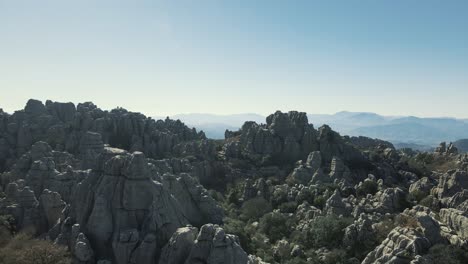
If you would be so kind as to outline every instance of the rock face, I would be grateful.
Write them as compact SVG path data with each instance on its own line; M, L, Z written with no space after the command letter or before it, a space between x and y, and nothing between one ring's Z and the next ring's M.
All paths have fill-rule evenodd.
M188 128L181 122L168 119L155 121L137 113L132 113L120 108L109 112L101 110L91 103L80 104L76 107L71 103L59 103L48 101L45 105L36 100L30 100L24 109L13 114L0 113L0 150L6 150L0 154L0 187L6 192L6 198L0 198L0 214L13 215L18 229L31 227L57 243L68 246L76 263L157 263L163 248L178 228L189 224L201 226L207 223L221 224L224 214L220 207L195 177L210 177L211 173L207 169L201 170L199 164L210 167L216 154L213 142L205 140L204 134ZM225 248L234 249L235 256L245 254L238 244L237 239L213 227L216 235L211 238L216 247L210 255L213 262L219 260ZM197 242L198 230L191 239L194 247ZM178 157L193 156L199 160L191 161ZM152 158L173 157L165 160L148 159L146 155ZM179 244L177 238L174 243Z
M282 163L293 162L299 160L305 160L308 154L319 149L322 153L322 159L326 162L330 162L333 156L339 156L347 160L361 159L360 153L352 147L343 141L339 135L331 130L328 126L324 126L317 131L308 121L306 113L292 111L287 113L277 112L267 117L265 125L259 125L254 122L246 122L242 127L240 131L236 133L227 133L227 135L237 135L239 136L229 138L230 142L225 147L225 151L227 156L235 158L246 158L259 164L263 165L271 163Z
M251 263L248 256L240 246L237 236L225 234L224 230L218 226L209 224L201 227L200 232L196 235L197 230L193 228L187 227L178 229L170 240L169 244L163 249L163 253L159 263L168 263L172 264L187 263L201 263L214 264L218 263L235 264L243 264Z
M441 209L440 213L441 221L445 223L446 223L453 231L454 229L461 239L468 240L468 214L465 212L451 208L447 208L449 209Z
M399 227L394 229L382 243L364 259L363 264L386 263L409 263L416 255L420 255L424 253L429 249L431 245L429 240L416 231L408 228Z
M161 158L166 156L176 145L185 141L204 139L204 134L188 128L181 122L168 119L156 121L138 113L129 112L119 107L109 112L101 110L91 103L78 104L77 108L73 103L62 103L47 101L45 106L42 102L35 100L29 100L24 110L18 111L11 115L1 112L0 117L1 122L0 129L0 148L9 150L0 156L0 171L4 171L14 159L27 152L33 143L40 141L46 142L54 149L60 151L66 151L73 154L82 153L86 155L87 151L99 148L102 143L131 151L143 151L148 156L154 158ZM100 134L101 140L97 134L93 134L88 131Z
M163 175L162 180L163 185L170 191L179 203L179 207L183 213L184 216L193 224L199 226L207 222L221 224L224 216L222 210L208 194L206 190L192 177L186 173L182 173L177 176L166 174Z
M452 170L442 175L439 179L439 183L436 187L432 189L431 194L432 194L440 199L442 203L448 202L449 198L457 193L462 191L468 189L468 174L466 171L458 170Z
M113 259L119 263L126 263L133 258L137 259L145 257L133 254L143 254L158 255L157 248L165 244L177 228L186 225L188 221L180 209L178 202L164 187L161 183L151 180L149 165L143 153L137 152L132 154L118 155L105 162L102 173L93 173L77 185L73 203L71 209L71 217L75 219L79 225L85 227L85 233L94 248L97 248L97 257L101 259ZM149 252L143 248L135 251L135 247L148 247L148 243L153 244ZM106 242L112 240L112 246Z
M239 153L241 157L245 157L261 164L266 164L273 161L281 161L285 162L298 160L317 148L315 131L312 126L308 124L306 114L297 112L282 113L278 111L274 114L267 117L267 125L258 125L253 122L246 122L242 127L239 141L234 142L227 147L237 146L236 150L229 152Z
M176 230L176 231L172 236L169 242L164 247L160 258L159 263L163 264L177 264L184 263L190 253L191 250L194 245L198 235L198 229L194 227L183 227Z
M425 195L428 195L435 184L435 182L429 178L428 177L424 177L411 184L409 191L411 193L417 193L417 192L421 193Z
M314 151L309 154L305 163L301 163L298 167L296 167L291 175L291 180L296 183L303 184L307 184L311 181L314 174L319 170L320 170L322 163L321 155L320 151Z

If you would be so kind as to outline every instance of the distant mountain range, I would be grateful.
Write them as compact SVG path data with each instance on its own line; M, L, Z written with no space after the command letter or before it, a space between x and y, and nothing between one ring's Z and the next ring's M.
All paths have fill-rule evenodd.
M448 117L436 118L423 118L411 116L384 116L368 112L349 112L345 111L334 114L308 114L309 121L317 128L325 123L337 131L344 135L357 136L359 135L386 140L394 143L396 147L411 147L417 149L426 150L435 147L442 141L453 141L468 138L468 119L457 119ZM179 119L188 125L204 131L209 138L219 139L224 138L224 133L226 129L233 130L240 128L245 121L254 121L258 123L265 123L265 116L250 113L246 114L222 115L195 113L197 114L182 114L170 116L170 118Z

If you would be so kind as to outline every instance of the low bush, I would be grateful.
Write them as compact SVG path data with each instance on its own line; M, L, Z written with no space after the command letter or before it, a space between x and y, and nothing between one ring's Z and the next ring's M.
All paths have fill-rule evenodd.
M435 263L454 264L464 264L468 263L468 251L448 245L437 244L430 248L427 256Z
M342 240L344 235L344 229L354 221L349 218L341 218L335 215L328 215L326 216L319 216L315 218L310 227L303 238L304 245L308 248L318 248L322 247L333 248L338 247L342 244Z
M242 207L241 208L241 218L246 221L251 221L256 220L267 213L272 211L272 207L270 203L262 197L257 197L243 203Z
M273 243L283 238L288 236L290 232L288 224L288 217L281 213L275 211L267 214L263 216L260 220L259 225L259 230L263 233L269 238L271 243Z
M374 181L367 180L363 182L362 183L358 188L357 187L356 194L359 196L367 196L367 194L369 194L374 195L378 190L378 184Z
M26 233L20 233L12 238L9 242L0 249L0 263L5 264L68 264L72 262L66 247L58 246L49 241L34 239Z

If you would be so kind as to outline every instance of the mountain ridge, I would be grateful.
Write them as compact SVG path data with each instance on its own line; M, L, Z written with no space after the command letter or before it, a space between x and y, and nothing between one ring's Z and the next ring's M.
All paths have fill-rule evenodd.
M355 136L360 135L387 140L398 145L403 143L403 145L414 144L427 149L434 147L442 141L454 141L468 137L468 119L459 119L452 117L419 117L410 115L408 116L386 116L371 112L359 112L341 111L334 114L308 114L307 116L310 123L317 127L327 124L342 135L346 135ZM231 130L236 130L240 128L244 121L254 121L258 123L264 123L266 117L262 115L253 113L243 113L227 115L208 114L198 113L187 113L169 116L174 119L179 119L188 125L204 131L209 138L218 139L224 138L224 133L226 129Z

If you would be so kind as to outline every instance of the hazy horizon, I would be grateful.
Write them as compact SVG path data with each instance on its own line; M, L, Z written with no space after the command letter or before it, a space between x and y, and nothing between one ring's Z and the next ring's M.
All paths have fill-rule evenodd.
M468 5L466 1L441 2L437 1L299 1L292 3L281 1L100 1L12 1L0 0L0 52L1 90L8 91L0 100L0 107L9 112L23 108L28 98L79 103L90 100L103 109L111 109L118 106L150 116L160 116L190 113L234 114L248 112L266 115L277 110L296 110L314 114L331 114L344 110L355 112L373 112L389 116L447 117L468 118L466 103L468 96L468 36L466 32Z

